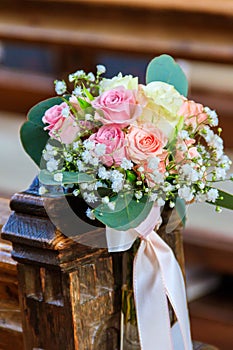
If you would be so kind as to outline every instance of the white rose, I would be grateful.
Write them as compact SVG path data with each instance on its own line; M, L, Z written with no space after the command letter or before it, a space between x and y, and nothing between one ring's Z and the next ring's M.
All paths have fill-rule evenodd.
M162 130L165 135L169 138L173 135L174 129L180 120L181 117L177 114L183 102L183 97L179 93L173 86L163 82L155 81L157 82L152 82L145 86L140 84L140 86L147 100L148 100L145 106L141 117L139 122L150 122Z
M126 89L131 90L138 90L138 77L134 77L131 75L129 75L123 76L122 73L117 74L119 75L113 77L112 79L108 79L104 78L100 83L100 93L102 93L108 90L110 90L120 86L124 86Z

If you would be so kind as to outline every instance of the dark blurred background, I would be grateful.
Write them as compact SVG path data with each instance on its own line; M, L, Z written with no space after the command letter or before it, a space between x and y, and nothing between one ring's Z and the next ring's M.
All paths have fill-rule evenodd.
M171 54L183 67L189 80L189 98L215 109L220 117L220 122L227 151L231 156L233 145L233 0L198 0L190 2L179 0L174 2L165 0L124 1L98 0L75 1L17 0L6 1L2 0L0 6L0 196L8 198L15 192L27 188L37 171L36 167L24 152L20 144L18 133L20 126L25 120L27 111L37 102L54 95L53 80L66 78L67 74L80 69L95 71L96 64L104 64L107 68L106 76L110 77L118 73L137 75L143 84L147 64L154 57L163 53ZM232 213L226 210L218 216L213 209L198 204L188 208L188 222L184 237L187 266L187 280L193 336L196 339L216 345L222 350L233 350L233 308L232 293L233 257ZM233 193L232 185L228 183L224 187Z

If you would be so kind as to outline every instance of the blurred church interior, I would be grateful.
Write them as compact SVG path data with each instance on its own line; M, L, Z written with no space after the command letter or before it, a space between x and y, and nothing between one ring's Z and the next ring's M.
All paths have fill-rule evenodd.
M119 72L136 75L144 82L145 69L149 61L155 56L165 53L172 55L182 66L189 80L189 98L208 106L217 111L223 131L222 135L228 155L233 155L233 0L196 0L189 2L182 0L173 1L165 0L82 0L59 0L2 0L0 5L0 194L5 204L14 193L27 189L38 170L23 150L19 138L19 128L25 120L27 112L34 104L44 99L55 95L53 80L58 79L65 79L68 73L81 69L94 72L96 64L104 64L107 68L106 76L110 77ZM233 216L228 209L217 215L212 207L195 204L187 208L188 219L184 234L184 244L187 269L186 275L190 314L193 337L197 340L211 344L222 350L233 350ZM15 305L6 289L9 279L14 286L14 272L7 280L5 276L14 264L9 261L7 267L1 257L5 256L6 242L0 241L0 350L22 350L22 331L19 314L12 312L8 326L9 313L4 312L9 305L9 311ZM233 193L233 183L227 182L223 188ZM6 218L6 214L2 215L0 206L0 226ZM17 299L17 287L14 288L12 297Z

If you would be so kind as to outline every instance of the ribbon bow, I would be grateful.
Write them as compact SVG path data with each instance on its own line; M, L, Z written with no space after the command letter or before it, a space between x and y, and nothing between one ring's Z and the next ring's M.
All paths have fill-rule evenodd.
M159 236L153 229L161 223L160 208L155 205L148 216L138 227L125 231L118 231L112 228L106 227L106 235L109 252L116 252L128 250L131 247L138 236L142 239L137 253L134 260L133 277L133 284L139 336L142 350L192 350L192 346L188 313L184 281L180 267L171 249ZM177 322L171 329L167 297L176 314Z

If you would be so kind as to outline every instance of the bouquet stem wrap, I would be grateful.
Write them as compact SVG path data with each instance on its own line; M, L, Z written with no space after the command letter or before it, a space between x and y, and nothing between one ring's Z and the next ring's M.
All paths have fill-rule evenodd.
M171 249L159 236L154 230L154 226L158 228L161 222L160 209L158 206L154 206L148 216L138 227L125 231L120 231L107 227L106 232L108 247L109 252L116 252L128 250L132 245L138 236L142 239L137 253L134 260L133 277L133 284L139 336L142 350L192 350L192 345L184 281L180 267ZM167 297L176 314L177 322L171 329Z

